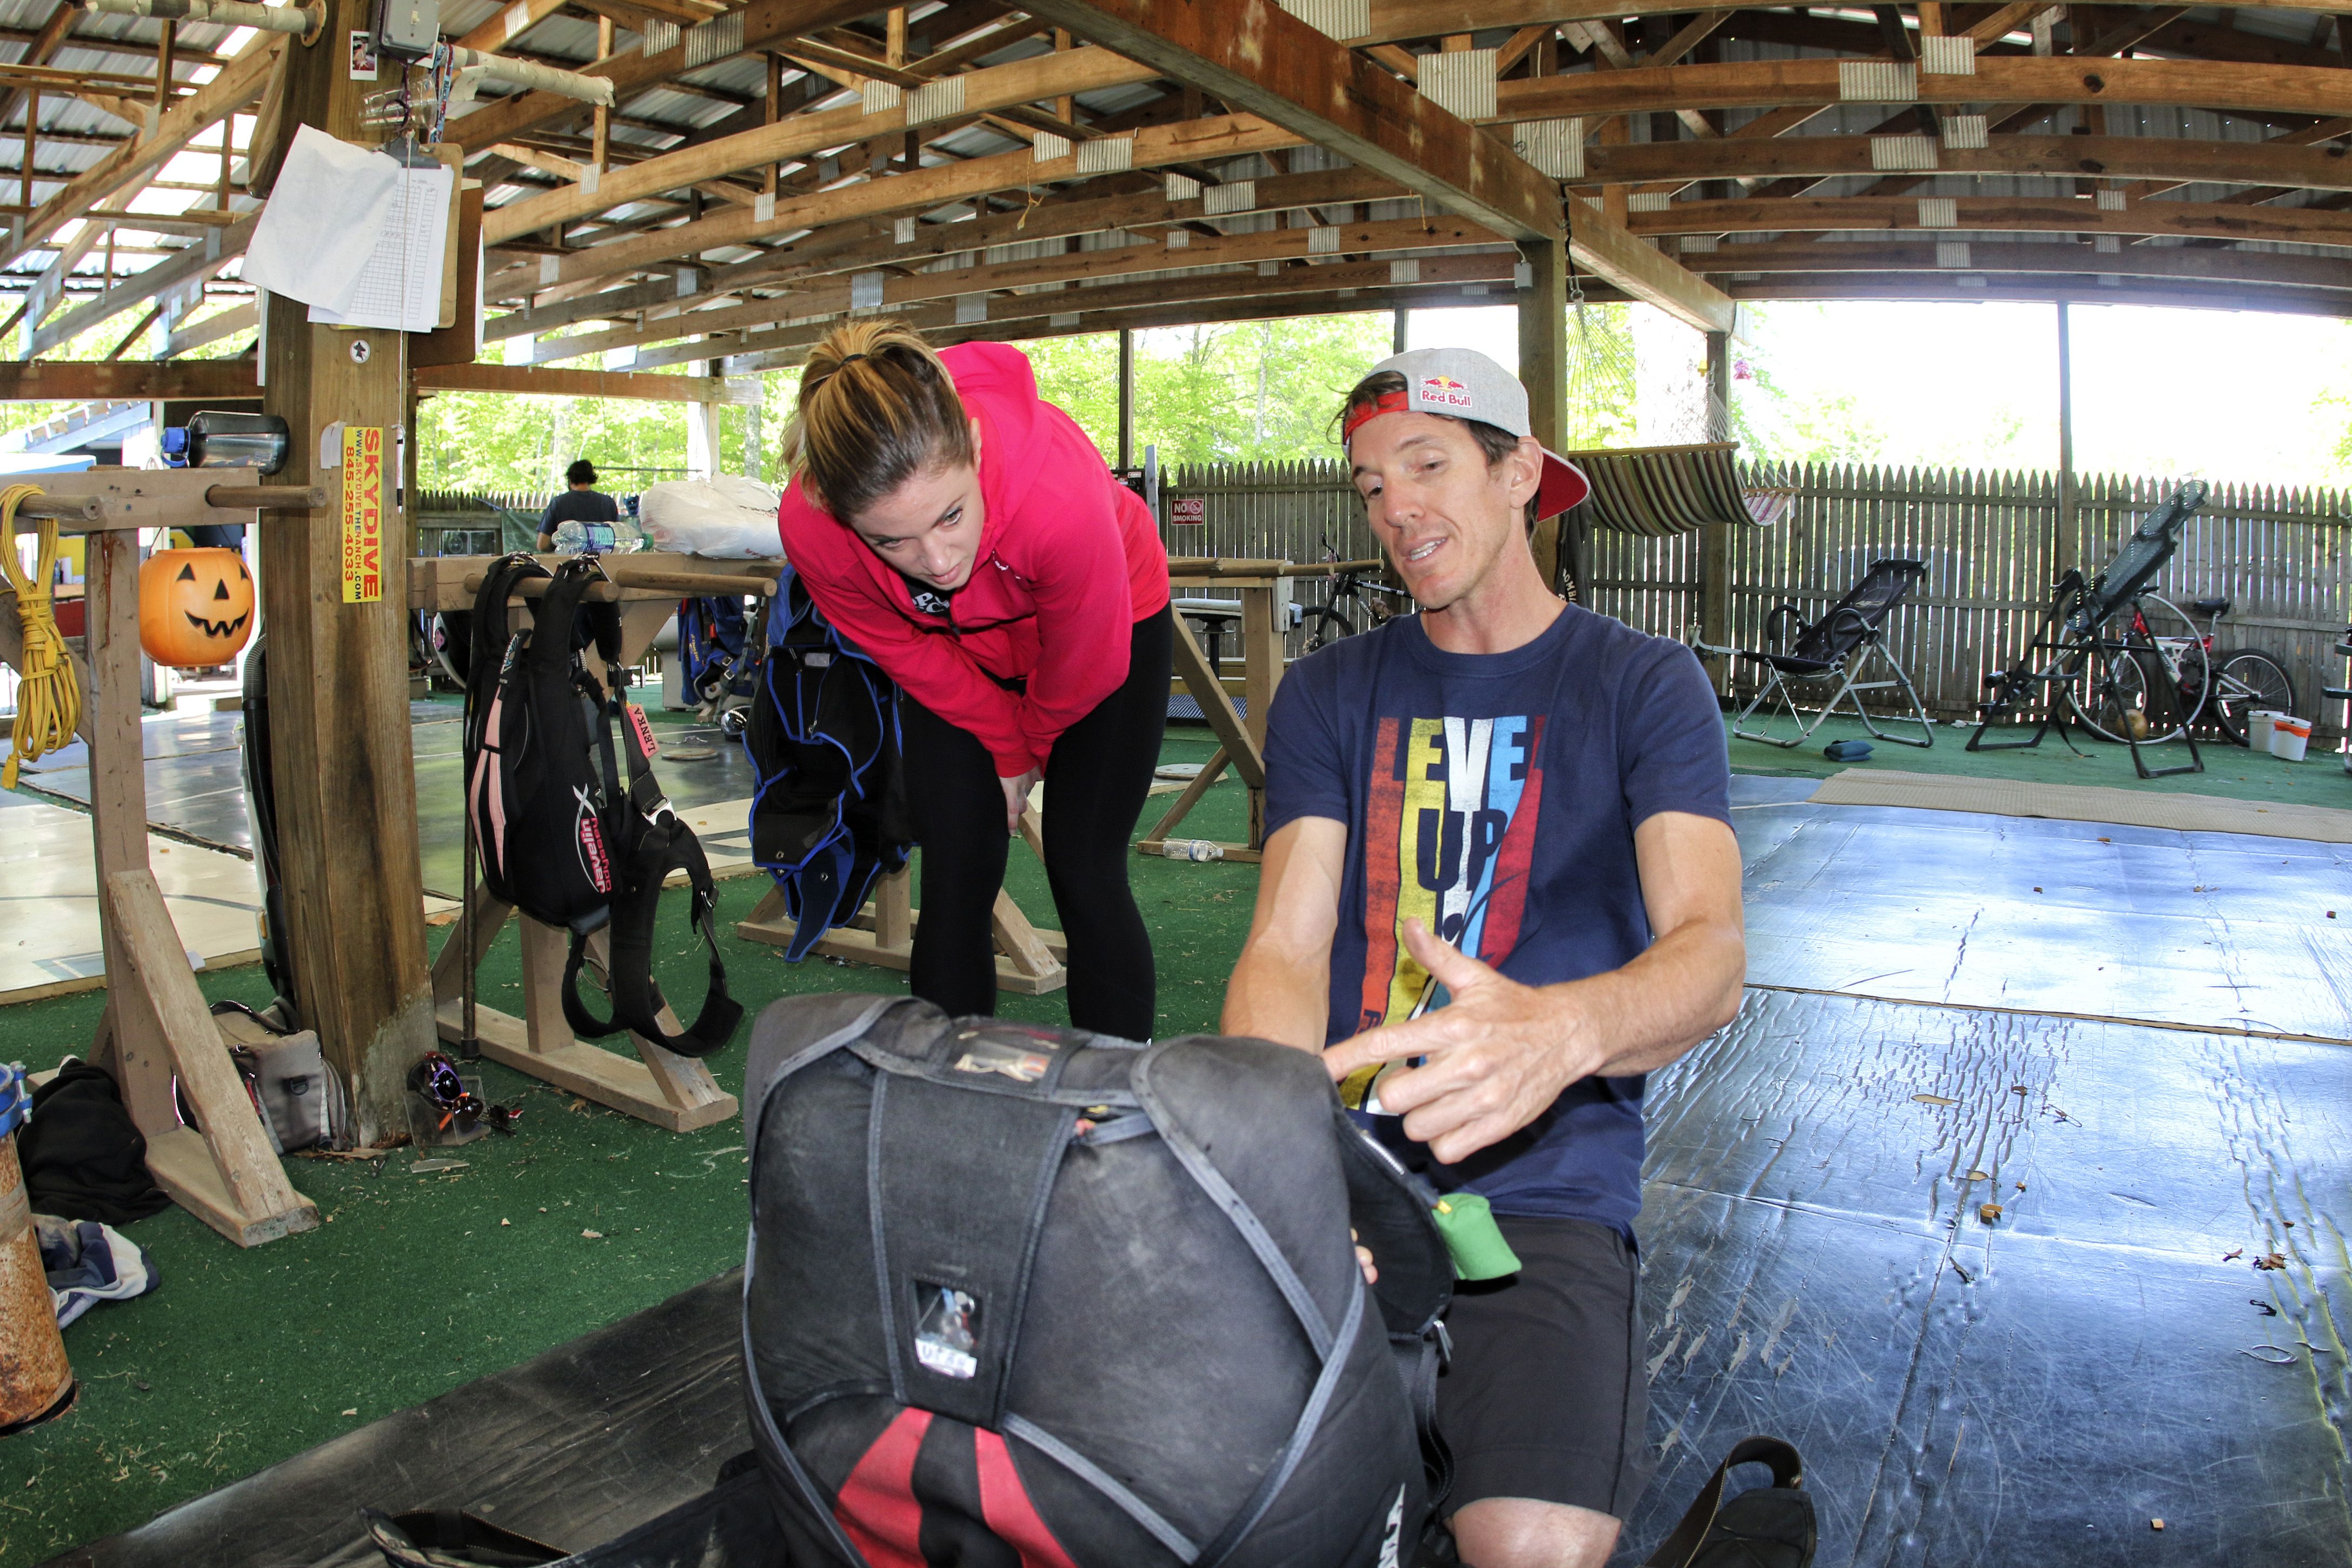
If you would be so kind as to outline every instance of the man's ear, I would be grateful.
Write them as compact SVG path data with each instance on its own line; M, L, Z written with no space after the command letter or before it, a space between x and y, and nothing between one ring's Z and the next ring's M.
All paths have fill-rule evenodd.
M1540 485L1544 451L1541 443L1531 436L1518 439L1517 449L1507 457L1504 463L1509 473L1509 494L1512 504L1522 509L1535 499Z

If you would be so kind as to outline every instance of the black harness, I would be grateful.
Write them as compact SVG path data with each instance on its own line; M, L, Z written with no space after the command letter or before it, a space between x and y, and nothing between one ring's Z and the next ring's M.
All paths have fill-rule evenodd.
M527 554L515 554L494 565L478 599L465 731L468 817L490 894L534 919L571 931L562 1003L567 1024L583 1038L603 1038L625 1029L677 1055L705 1057L728 1044L743 1013L728 993L715 927L716 889L698 840L664 795L650 765L650 734L642 715L623 700L625 674L619 663L619 620L613 605L583 604L587 588L603 574L592 557L565 562L533 607L530 627L509 629L507 602L522 580L551 575ZM651 973L653 936L663 882L677 869L688 876L690 921L703 938L709 960L708 993L692 1026L672 1033L660 1020L667 1003ZM592 1015L577 988L591 934L610 928L605 978L611 1017ZM591 675L583 655L592 644L605 666L602 685ZM613 731L624 731L628 784L624 788Z

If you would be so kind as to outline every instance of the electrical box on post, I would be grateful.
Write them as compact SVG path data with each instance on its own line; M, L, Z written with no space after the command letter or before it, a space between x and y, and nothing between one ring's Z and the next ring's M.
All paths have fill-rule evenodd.
M377 0L375 30L379 50L384 55L412 59L428 57L440 38L440 0Z

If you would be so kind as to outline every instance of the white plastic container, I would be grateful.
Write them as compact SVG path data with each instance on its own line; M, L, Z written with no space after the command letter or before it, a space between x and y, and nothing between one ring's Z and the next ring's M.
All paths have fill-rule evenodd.
M2281 760L2298 763L2305 760L2313 723L2307 720L2283 715L2273 721L2270 743L2271 753Z
M1164 840L1161 852L1164 858L1173 860L1202 862L1221 860L1224 855L1221 845L1213 841L1193 838Z
M2269 751L2273 721L2279 716L2276 710L2256 710L2248 714L2248 746L2251 751Z

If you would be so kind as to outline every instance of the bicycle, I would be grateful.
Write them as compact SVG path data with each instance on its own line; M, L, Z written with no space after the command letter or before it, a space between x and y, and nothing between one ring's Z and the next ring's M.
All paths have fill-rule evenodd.
M1326 604L1303 608L1300 624L1305 632L1303 652L1311 653L1331 642L1378 626L1411 607L1411 596L1406 591L1370 579L1383 567L1379 559L1340 563L1326 539L1320 560L1331 568L1325 579L1336 583ZM1364 625L1360 627L1342 605L1360 611Z
M2246 744L2251 712L2262 710L2293 711L2295 695L2292 679L2274 658L2252 648L2216 650L2217 631L2233 603L2229 597L2200 598L2184 607L2159 595L2143 592L2128 602L2128 620L2118 637L2101 637L2086 646L2063 688L2074 717L2098 737L2119 743L2170 741L2190 726L2208 720L2232 743ZM2179 721L2160 735L2147 723L2151 681L2169 682ZM2158 622L2148 619L2151 605L2158 611ZM2200 631L2195 616L2207 617Z

